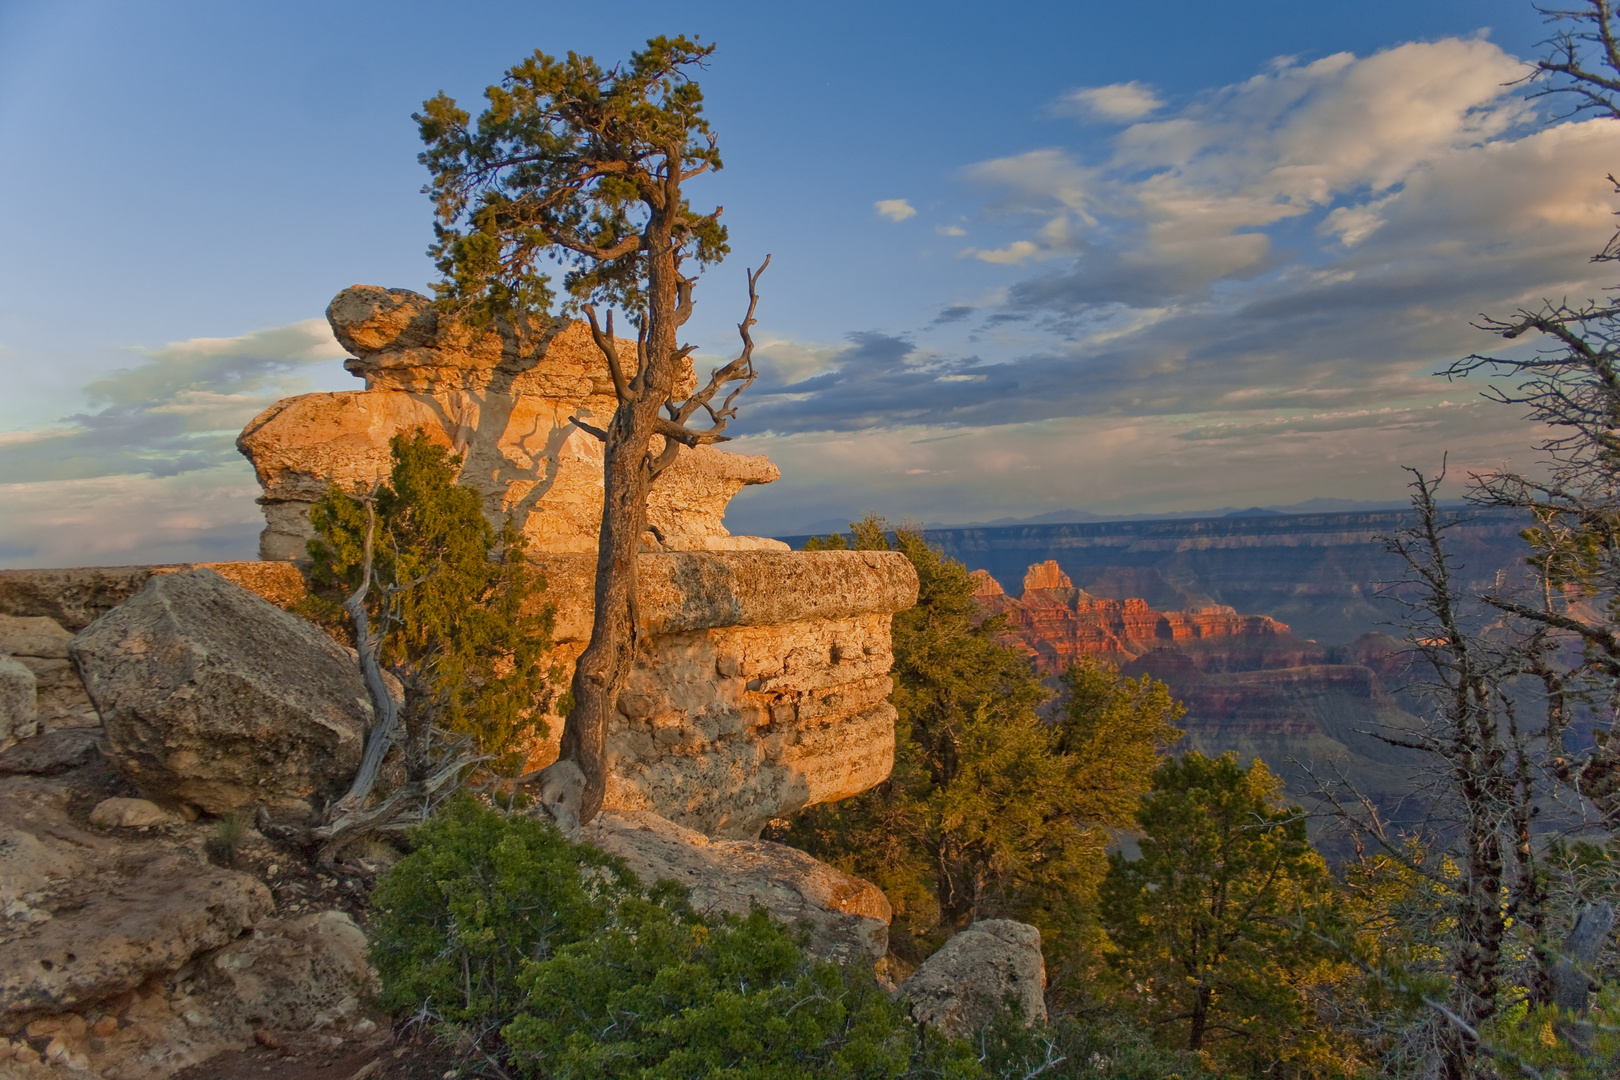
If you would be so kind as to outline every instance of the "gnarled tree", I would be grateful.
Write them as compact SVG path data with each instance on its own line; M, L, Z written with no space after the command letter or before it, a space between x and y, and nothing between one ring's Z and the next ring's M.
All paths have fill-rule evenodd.
M605 443L605 494L597 562L593 635L577 663L558 761L540 776L540 798L560 823L587 822L599 811L605 791L604 729L633 663L638 638L637 557L648 531L646 508L650 486L685 447L722 441L738 394L755 379L750 335L761 268L748 274L749 306L740 325L742 352L695 390L686 391L692 346L679 344L677 334L692 312L698 270L728 253L720 208L701 214L691 210L682 184L722 165L715 138L702 114L702 94L689 75L715 48L686 39L658 37L620 66L604 69L588 56L556 60L538 51L485 91L489 105L475 122L444 93L426 102L418 121L435 201L439 304L476 322L496 320L518 327L550 312L557 297L539 264L543 257L564 266L562 311L583 310L610 369L619 405L605 429L575 417L572 422ZM613 336L612 307L624 311L638 332L635 356L620 356ZM610 309L599 324L597 305Z

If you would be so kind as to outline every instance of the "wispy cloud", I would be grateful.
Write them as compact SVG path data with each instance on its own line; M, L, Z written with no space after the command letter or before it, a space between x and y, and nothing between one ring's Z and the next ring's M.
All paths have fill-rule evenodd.
M1163 107L1164 103L1152 87L1137 81L1076 89L1062 96L1054 106L1054 110L1060 114L1077 115L1093 119L1115 122L1130 122L1139 120Z
M91 410L63 417L52 428L12 433L0 440L0 484L122 475L170 476L238 461L234 440L248 420L278 399L308 388L307 375L312 366L344 356L324 320L310 320L230 338L196 338L142 351L142 362L94 380L84 389Z
M916 215L917 211L906 199L892 199L888 200L880 200L874 203L874 207L881 216L893 222L902 222Z
M47 566L253 558L262 518L253 500L259 491L251 468L235 449L235 437L252 417L280 398L309 388L310 375L345 355L323 320L310 320L230 338L196 338L142 351L141 363L98 378L84 389L91 408L40 430L0 433L0 566Z
M1444 452L1484 464L1530 439L1513 410L1479 406L1472 386L1445 385L1431 376L1439 362L1496 344L1469 325L1480 312L1507 313L1545 298L1601 296L1606 283L1587 260L1612 231L1613 191L1605 179L1620 151L1620 123L1599 119L1544 127L1514 85L1524 64L1485 40L1450 39L1398 46L1370 56L1278 61L1254 77L1172 107L1158 100L1113 136L1100 158L1066 146L1040 147L966 167L963 177L987 193L979 234L999 237L959 253L1006 276L995 299L942 306L919 337L891 330L850 336L814 377L765 385L741 424L780 458L801 502L794 469L821 475L831 466L793 458L802 444L848 445L871 506L927 514L928 485L948 476L962 498L1039 512L1038 485L1069 482L1058 461L1086 461L1066 505L1169 510L1212 489L1258 488L1229 502L1287 502L1322 494L1383 499L1400 492L1399 464L1436 464ZM957 432L976 453L947 458L900 449L918 432ZM993 462L1039 463L1043 438L1051 441L1039 481L1025 491ZM778 496L763 490L749 502L763 515Z

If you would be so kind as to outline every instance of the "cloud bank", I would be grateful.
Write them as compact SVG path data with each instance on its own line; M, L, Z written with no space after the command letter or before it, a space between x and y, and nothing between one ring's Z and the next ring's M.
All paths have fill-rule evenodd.
M250 467L235 449L235 437L251 418L281 397L308 390L313 373L330 374L343 353L324 320L313 319L230 338L196 338L142 351L141 363L99 378L84 389L89 408L44 429L0 434L0 565L49 566L140 561L181 561L255 557L260 518L253 500L259 492Z
M742 421L766 452L791 460L806 443L855 447L847 511L902 500L929 518L926 476L951 474L958 518L1039 512L1055 486L1068 506L1124 510L1185 509L1181 484L1205 504L1291 501L1317 495L1387 499L1401 490L1400 464L1436 466L1446 451L1479 464L1527 448L1531 434L1510 410L1477 406L1477 385L1448 385L1432 376L1439 363L1496 344L1469 324L1482 313L1508 314L1546 299L1598 297L1606 284L1588 260L1613 231L1614 194L1606 177L1620 153L1620 124L1603 118L1546 127L1514 86L1525 65L1487 41L1453 39L1402 45L1364 58L1342 53L1307 62L1290 60L1172 108L1141 83L1072 91L1053 108L1122 125L1101 145L1040 147L965 167L962 179L985 196L979 220L1001 240L959 254L1004 278L990 301L943 304L932 324L912 330L861 329L820 350L825 366L806 376L773 366ZM783 529L805 500L785 493L802 478L835 486L820 458L784 462L783 492L751 494L745 515ZM978 449L946 466L909 448L938 438ZM1023 486L997 470L1015 460L1041 479ZM892 459L903 486L876 480Z

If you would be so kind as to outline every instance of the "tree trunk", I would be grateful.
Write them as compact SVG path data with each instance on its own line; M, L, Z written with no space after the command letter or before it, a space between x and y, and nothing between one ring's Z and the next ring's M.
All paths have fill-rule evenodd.
M1187 1049L1193 1053L1202 1050L1207 1028L1212 996L1211 989L1206 985L1200 985L1197 990L1192 1010L1188 1045Z
M648 275L645 358L639 376L631 382L631 400L621 400L608 429L604 452L604 501L595 578L593 627L590 642L577 661L571 684L573 706L565 721L557 763L542 772L539 798L563 827L590 822L602 808L607 780L606 727L633 665L641 629L637 609L638 578L637 562L647 523L647 502L652 476L652 441L659 411L670 397L677 377L677 271L667 212L656 212L644 233ZM668 167L678 174L680 161L673 156ZM679 211L678 191L672 207Z

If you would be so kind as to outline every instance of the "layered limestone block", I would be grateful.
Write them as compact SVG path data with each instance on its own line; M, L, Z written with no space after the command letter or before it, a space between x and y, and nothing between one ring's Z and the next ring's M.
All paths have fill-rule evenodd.
M892 769L894 711L888 703L892 613L915 603L918 583L909 560L895 552L712 551L641 554L639 607L647 635L609 736L612 755L607 805L625 810L650 810L684 827L718 837L753 838L768 820L813 804L843 799L880 783ZM112 603L165 575L188 568L172 566L0 572L0 603L19 616L51 614L71 626ZM549 584L537 600L556 606L555 656L562 685L591 635L595 555L555 553L533 558ZM303 580L291 563L208 564L207 568L285 608L306 594ZM563 721L547 716L549 735L527 748L530 770L554 761ZM147 756L155 784L175 784L164 763L179 748L197 751L197 761L211 760L212 750L180 745ZM156 680L124 680L132 696L170 698ZM163 793L196 800L207 786L193 776L182 794L161 786ZM223 771L212 781L233 792L250 790ZM109 695L103 712L121 732L120 713ZM358 681L341 695L363 712ZM251 791L271 774L255 763ZM342 758L351 761L357 739L345 739ZM256 754L228 755L229 761L258 762ZM224 722L241 710L222 710L213 722ZM200 767L187 756L188 774Z
M420 428L433 440L463 455L460 482L479 492L491 521L511 520L528 536L532 552L594 552L601 523L603 444L577 426L573 417L606 428L616 406L609 368L584 323L560 320L520 333L503 324L475 330L435 312L428 298L408 290L353 286L336 296L326 313L339 342L356 355L345 366L366 381L366 390L304 395L280 401L250 422L237 444L253 464L262 487L266 527L260 538L262 559L303 560L310 537L309 510L333 482L352 489L388 475L390 437ZM766 458L704 448L685 449L652 487L648 516L667 550L786 550L775 540L730 536L722 523L726 504L743 486L775 481L780 473ZM635 342L620 341L621 354L634 357Z
M610 768L607 806L648 811L712 836L755 838L765 823L810 805L847 798L882 782L893 768L895 711L886 699L892 686L890 616L916 602L917 579L909 561L897 552L692 552L641 555L640 610L649 634L609 728ZM553 555L535 560L548 578L547 599L557 604L556 638L559 654L571 659L585 648L591 628L594 557ZM552 717L550 736L530 749L528 768L540 768L555 759L562 721Z

